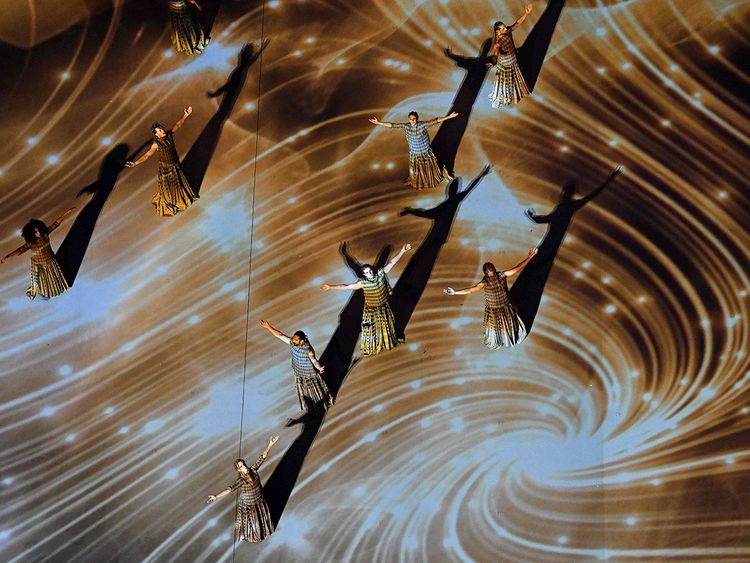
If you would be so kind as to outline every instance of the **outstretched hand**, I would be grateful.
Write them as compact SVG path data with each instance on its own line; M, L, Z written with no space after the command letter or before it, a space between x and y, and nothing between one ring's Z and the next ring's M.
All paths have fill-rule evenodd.
M207 500L207 504L213 503L218 498L214 495L209 495Z
M536 247L529 250L528 255L530 258L535 256L538 252L538 247L537 249Z
M412 248L411 244L408 243L403 245L401 252L404 253L408 251Z
M455 111L451 113L446 117L449 119L451 119L457 117L459 114Z
M330 289L330 285L328 284L322 284L324 285L320 286L320 290L325 291L331 290Z
M189 107L184 108L184 114L186 117L190 115L192 112L193 111L192 106L187 106Z
M135 162L131 161L126 161L125 164L126 167L131 168L136 166Z
M268 329L270 328L270 324L265 320L261 319L260 322L260 326L266 329Z
M621 165L619 165L610 173L610 177L615 177L619 175L624 172L624 167Z
M448 295L455 295L456 293L455 289L450 287L444 289L444 293Z
M533 6L530 4L527 4L525 7L524 12L527 16L533 10Z
M269 448L275 444L278 441L279 437L277 434L276 436L272 436L269 440L268 448L269 446Z
M372 117L368 119L369 122L373 124L378 125L380 124L379 120L375 117Z

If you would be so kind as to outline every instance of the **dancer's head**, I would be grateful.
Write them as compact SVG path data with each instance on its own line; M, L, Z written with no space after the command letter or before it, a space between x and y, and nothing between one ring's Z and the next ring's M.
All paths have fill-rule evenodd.
M374 271L371 265L369 264L363 264L361 267L362 273L364 278L370 280L374 279L375 275Z
M244 474L245 474L249 473L249 469L244 459L238 458L235 462L234 464L235 468L239 473Z
M493 277L496 273L497 272L496 268L494 264L490 262L487 262L483 264L482 268L485 275L489 277Z
M296 331L291 339L292 344L296 346L300 345L303 342L308 340L307 336L304 331L298 330L300 331Z
M561 200L566 201L571 200L576 191L577 187L577 180L570 180L562 187L561 196Z
M496 21L493 26L494 32L496 37L507 32L507 28L503 21Z
M166 130L163 125L157 122L153 122L151 127L152 133L155 137L159 138L163 138L166 134Z
M43 221L36 219L31 219L22 229L21 234L26 242L32 243L41 238L48 233L48 229Z
M409 122L413 125L416 124L419 119L419 114L415 111L411 111L408 115Z

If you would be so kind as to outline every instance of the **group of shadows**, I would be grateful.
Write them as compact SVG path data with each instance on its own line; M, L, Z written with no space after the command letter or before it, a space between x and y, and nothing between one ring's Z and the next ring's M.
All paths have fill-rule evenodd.
M462 191L460 177L449 181L445 200L431 209L405 208L400 215L411 215L433 221L429 233L411 257L394 287L390 300L398 334L403 334L425 288L443 246L447 241L459 207L490 170L489 165ZM529 333L536 316L547 279L564 236L575 214L605 187L606 182L585 197L575 199L576 181L564 185L560 201L549 215L528 214L534 222L548 224L548 230L535 256L522 271L510 290L510 298ZM127 161L132 159L151 143L150 138L133 152L127 144L118 144L103 158L97 180L80 191L77 196L88 194L93 196L80 212L55 254L70 287L76 279L99 216ZM246 80L249 68L268 44L265 38L259 48L247 43L240 51L237 64L223 86L207 95L222 98L216 111L202 130L182 161L182 170L198 196L224 125L231 114ZM456 155L487 73L487 57L492 41L487 38L476 57L467 57L446 53L466 74L447 113L458 112L458 118L442 122L430 145L440 164L450 171L454 170ZM305 459L322 425L326 413L309 411L292 422L301 426L301 432L285 452L263 487L274 525L278 525L298 478ZM363 291L354 292L340 314L338 324L319 361L326 367L324 378L335 400L350 370L355 366L354 353L360 334L364 300ZM518 62L529 90L533 91L565 0L550 0L545 10L517 52ZM357 277L362 277L360 263L348 253L345 243L340 250L348 266ZM384 267L393 249L387 245L380 252L375 263L377 268ZM207 15L213 20L214 11Z

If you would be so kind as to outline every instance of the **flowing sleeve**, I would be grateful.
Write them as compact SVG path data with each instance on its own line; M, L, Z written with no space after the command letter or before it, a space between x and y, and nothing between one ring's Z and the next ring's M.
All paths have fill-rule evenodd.
M391 124L393 129L404 129L407 124L408 123L398 123L392 122Z
M234 492L235 491L242 486L242 480L243 479L239 478L231 485L230 486L230 491Z
M264 459L262 455L261 455L251 467L250 469L254 471L256 471L260 468L264 461Z
M423 123L426 128L429 128L439 123L438 120L438 118L434 118L430 120Z

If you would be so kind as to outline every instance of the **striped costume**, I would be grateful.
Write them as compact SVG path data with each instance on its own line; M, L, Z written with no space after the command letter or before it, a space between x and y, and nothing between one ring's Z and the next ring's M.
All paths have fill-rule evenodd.
M31 286L27 289L26 294L32 300L38 295L48 298L58 296L69 288L68 284L58 263L54 253L51 248L50 241L46 234L32 243L25 243L20 250L24 252L30 249L32 253L31 258ZM60 223L54 223L47 229L51 232Z
M157 213L162 216L171 216L190 206L199 196L193 192L181 168L179 157L176 151L172 131L167 131L164 137L154 137L157 147L159 156L158 193L152 198L152 202L156 208Z
M365 356L377 354L382 351L394 348L404 340L397 337L394 317L388 301L391 291L387 276L383 269L377 269L372 280L362 277L360 281L364 292L365 301L362 320L361 349Z
M169 4L172 27L171 39L176 51L188 54L201 53L208 43L210 38L205 37L198 15L195 13L195 9L187 5L186 0L170 0Z
M485 275L481 281L484 285L485 309L484 315L485 345L493 349L501 347L511 347L521 342L526 337L526 330L523 322L518 315L516 308L509 300L509 292L506 275L502 272L497 272L493 277Z
M409 150L409 175L405 182L416 189L433 188L444 180L443 172L430 146L430 139L426 129L438 123L437 118L424 122L417 121L415 125L408 123L392 123L392 127L404 130Z
M334 401L326 384L313 365L309 354L315 352L307 340L303 340L299 345L295 345L290 341L290 348L292 360L292 366L295 376L295 384L300 407L303 410L318 412L332 406Z
M236 511L236 541L259 542L274 532L274 527L268 506L264 497L261 482L257 471L265 459L261 455L256 462L250 467L247 475L240 474L239 478L230 487L231 491L240 490Z
M496 63L497 67L495 84L492 92L489 96L492 107L497 108L507 105L518 104L522 98L530 94L517 60L516 48L510 31L500 35L496 44L498 49Z

